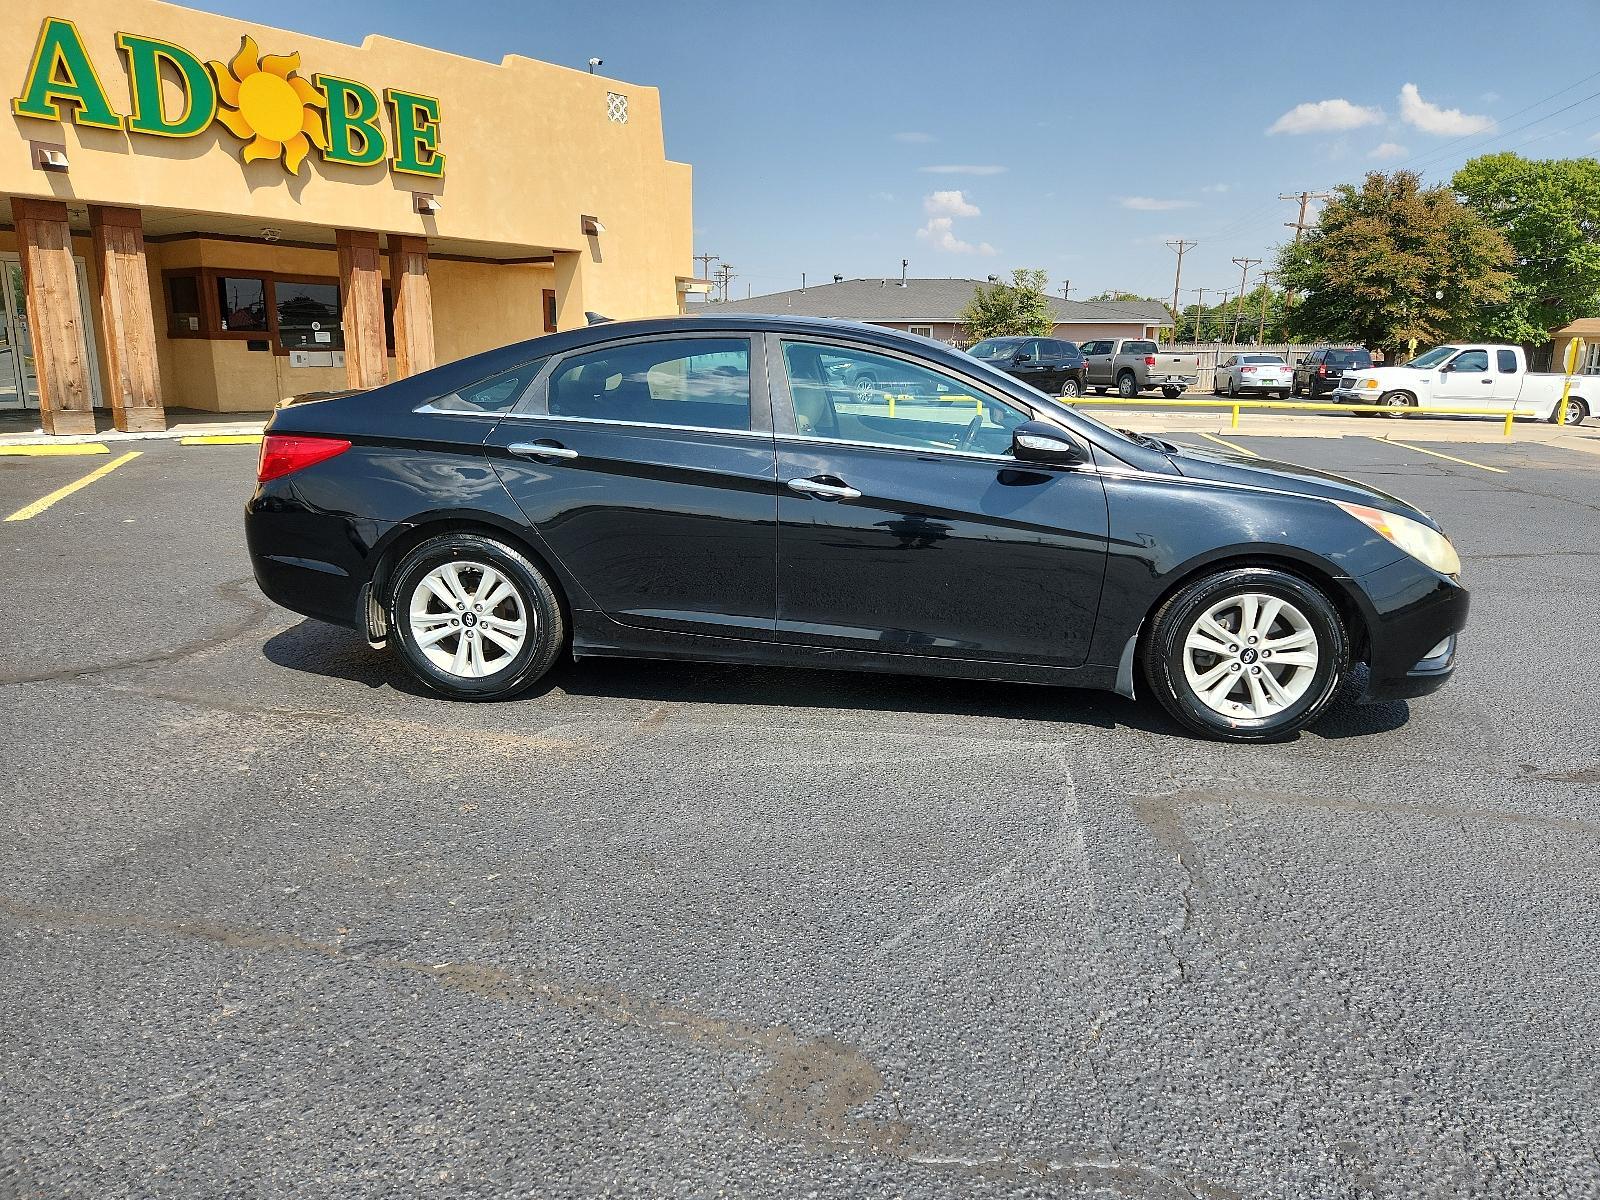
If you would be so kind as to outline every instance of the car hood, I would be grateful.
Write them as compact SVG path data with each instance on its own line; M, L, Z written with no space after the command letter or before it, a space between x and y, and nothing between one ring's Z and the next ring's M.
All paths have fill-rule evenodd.
M1438 529L1438 523L1417 507L1381 490L1343 476L1300 465L1269 459L1248 457L1230 452L1216 452L1165 443L1169 459L1184 477L1267 488L1317 498L1361 504L1406 516Z

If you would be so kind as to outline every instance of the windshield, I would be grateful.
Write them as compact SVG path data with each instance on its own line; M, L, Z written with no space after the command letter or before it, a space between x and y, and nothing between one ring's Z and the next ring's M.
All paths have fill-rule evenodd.
M981 341L970 348L969 354L982 360L993 360L1012 357L1022 344L1023 339L1015 338L994 338Z
M1020 386L1046 400L1049 404L1071 407L1067 402L1050 396L1019 378L990 365L990 359L979 357L974 370L981 374L986 374L1001 382L1005 389L1012 390ZM1142 444L1139 437L1129 431L1110 426L1089 413L1072 407L1073 414L1079 419L1119 439ZM1008 340L1015 345L1027 339L1012 338L1008 339L991 339L991 341ZM1045 419L1051 419L1048 407L1043 410ZM973 356L978 348L976 345L966 353Z
M1409 362L1405 365L1412 368L1427 369L1438 365L1457 353L1457 347L1447 345L1439 347Z

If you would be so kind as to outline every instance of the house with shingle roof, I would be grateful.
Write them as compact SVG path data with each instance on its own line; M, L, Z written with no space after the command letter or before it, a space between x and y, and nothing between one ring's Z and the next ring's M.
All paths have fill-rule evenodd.
M960 316L984 281L964 278L887 278L846 280L739 300L690 307L689 312L763 314L836 318L878 325L951 343L965 344L971 341ZM1154 338L1172 323L1166 305L1155 301L1077 301L1051 297L1050 307L1055 323L1052 336L1077 342L1103 338Z

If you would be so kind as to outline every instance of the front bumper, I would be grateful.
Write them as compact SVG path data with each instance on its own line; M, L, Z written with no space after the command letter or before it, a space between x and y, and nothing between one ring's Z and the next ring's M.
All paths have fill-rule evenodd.
M1471 594L1455 579L1441 575L1408 557L1357 580L1374 611L1369 615L1367 655L1369 674L1362 701L1379 701L1420 697L1440 689L1454 673L1459 634L1466 624Z

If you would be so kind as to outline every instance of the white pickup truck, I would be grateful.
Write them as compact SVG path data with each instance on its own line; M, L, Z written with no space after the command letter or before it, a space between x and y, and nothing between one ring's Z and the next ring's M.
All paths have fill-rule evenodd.
M1562 374L1529 372L1522 347L1491 344L1442 345L1403 365L1345 372L1331 398L1342 403L1382 405L1391 408L1481 408L1503 414L1509 412L1549 421L1560 420L1560 401L1566 377ZM1573 375L1566 416L1567 424L1579 424L1595 410L1600 397L1600 376Z

